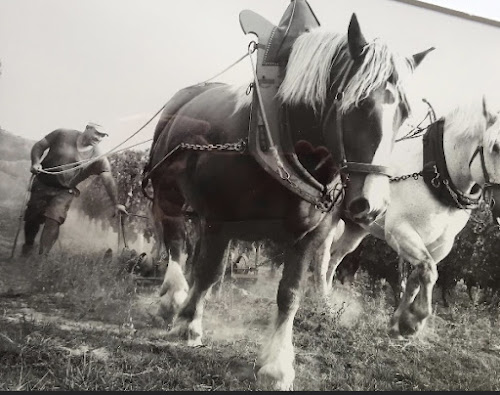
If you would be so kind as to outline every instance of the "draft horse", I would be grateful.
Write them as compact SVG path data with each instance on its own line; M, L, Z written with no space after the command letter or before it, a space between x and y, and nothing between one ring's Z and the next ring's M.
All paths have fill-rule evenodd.
M471 210L483 201L490 206L494 219L500 217L500 197L500 121L498 115L489 112L485 98L457 107L444 117L430 125L424 136L397 142L392 154L392 165L396 175L390 185L390 201L386 213L371 224L362 225L346 219L344 232L331 246L331 258L322 262L318 269L319 286L324 293L331 289L335 270L346 255L354 250L369 233L385 241L406 261L414 268L407 281L405 291L391 321L390 333L396 337L415 335L421 330L432 311L432 291L438 277L437 264L449 254L456 236L465 226L471 215Z
M226 144L234 144L247 138L251 103L244 91L224 84L216 83L188 87L175 94L167 104L156 129L149 166L154 194L153 203L163 225L165 238L172 260L182 255L174 246L183 244L175 227L184 207L189 206L200 218L199 253L191 271L189 292L176 317L169 336L182 338L192 345L201 344L204 297L207 291L219 278L223 268L222 257L230 239L255 240L267 238L286 244L286 257L277 295L278 312L274 320L270 336L257 361L259 379L272 382L276 389L291 389L294 379L292 333L293 320L299 305L299 291L306 269L319 249L328 260L331 242L341 213L337 205L324 212L288 189L271 176L239 145L233 150L216 149ZM385 211L389 196L388 174L357 172L354 165L349 171L349 163L355 162L377 170L385 166L392 148L395 132L410 113L402 82L424 58L426 52L407 58L396 55L380 39L368 43L361 32L357 19L352 15L347 35L315 29L300 35L293 44L284 79L279 90L279 99L288 116L287 122L295 137L298 157L312 175L326 184L341 172L347 184L343 198L350 216L356 221L372 221ZM193 148L174 152L181 143L194 144ZM339 148L345 152L348 163L339 163Z

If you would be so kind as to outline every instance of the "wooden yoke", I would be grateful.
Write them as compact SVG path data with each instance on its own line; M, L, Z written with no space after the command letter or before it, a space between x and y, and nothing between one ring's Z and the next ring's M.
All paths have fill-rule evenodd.
M292 0L281 20L278 27L266 19L253 11L247 10L242 11L239 16L241 26L245 34L254 33L258 38L256 74L258 80L253 82L258 85L265 115L261 112L257 87L253 88L253 101L248 144L250 152L261 166L272 176L291 191L321 209L327 210L331 206L325 193L326 188L307 172L300 163L290 143L290 136L284 135L289 131L283 126L282 117L282 107L277 97L278 90L285 76L286 68L292 45L298 36L312 28L319 26L319 23L305 0ZM269 129L266 131L266 120ZM284 153L284 149L291 151Z

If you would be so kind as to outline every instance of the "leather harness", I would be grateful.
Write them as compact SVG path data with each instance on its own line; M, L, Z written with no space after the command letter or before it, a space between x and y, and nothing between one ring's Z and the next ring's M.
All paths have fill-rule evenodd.
M287 188L322 211L328 211L343 197L345 186L344 182L349 172L376 173L390 176L389 167L347 161L343 139L343 115L340 109L340 103L343 98L343 91L348 82L353 64L352 60L322 124L324 136L332 115L336 117L336 132L337 146L339 150L338 171L330 182L326 185L321 184L303 167L290 144L290 137L282 127L281 118L283 110L287 111L278 101L276 96L285 74L285 67L293 44L299 35L320 25L306 0L292 0L280 22L279 26L275 26L266 19L252 11L245 10L240 13L240 24L245 34L254 33L259 39L259 44L255 46L257 50L257 65L255 72L255 85L249 129L248 148L253 157L270 175Z
M429 126L423 138L423 177L426 184L433 195L445 205L461 209L473 209L479 207L480 197L472 198L466 195L457 188L452 181L447 166L444 152L443 137L445 119L441 118ZM469 164L470 165L475 155L474 155Z

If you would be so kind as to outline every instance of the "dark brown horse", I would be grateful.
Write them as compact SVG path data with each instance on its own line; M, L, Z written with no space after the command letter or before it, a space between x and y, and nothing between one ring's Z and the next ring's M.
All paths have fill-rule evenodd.
M199 250L191 272L189 293L176 317L170 334L186 340L192 345L201 344L204 297L209 287L218 280L223 268L222 257L230 239L254 240L268 238L284 243L286 247L286 258L277 296L278 312L274 320L271 335L258 360L259 378L269 380L279 389L290 389L294 381L292 333L293 320L299 305L299 293L305 270L318 251L323 251L324 259L330 259L329 248L342 211L337 205L325 211L295 194L267 173L248 152L221 148L223 144L245 141L248 135L251 99L245 92L224 84L205 84L182 89L168 102L156 130L148 171L153 185L155 213L163 225L165 243L172 259L178 263L181 259L182 229L183 208L188 207L198 215L200 223ZM413 71L425 54L420 54L408 59L395 56L382 41L367 42L362 35L357 19L353 14L347 36L316 29L301 35L294 43L279 92L281 105L286 111L298 158L311 175L324 184L331 182L340 170L339 146L344 147L347 161L384 166L392 149L395 132L408 115L409 109L402 86L402 78ZM389 180L385 174L354 171L343 175L347 186L343 200L349 216L357 222L369 223L385 211L389 196ZM180 143L198 144L197 149L176 150Z

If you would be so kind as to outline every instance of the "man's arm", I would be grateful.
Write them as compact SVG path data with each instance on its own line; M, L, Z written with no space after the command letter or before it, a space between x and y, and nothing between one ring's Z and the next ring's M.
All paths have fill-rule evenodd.
M42 168L41 163L42 157L45 151L50 147L52 143L57 137L60 131L59 129L58 129L45 136L45 137L34 144L31 151L31 161L32 165L30 170L33 174L37 174Z
M31 151L31 167L30 171L34 174L36 174L42 169L41 163L41 159L44 152L50 147L50 143L46 136L34 144Z
M110 198L115 209L115 213L120 212L124 213L124 214L128 215L127 211L123 205L118 203L118 192L116 183L110 171L105 171L99 174L101 178L107 192Z

